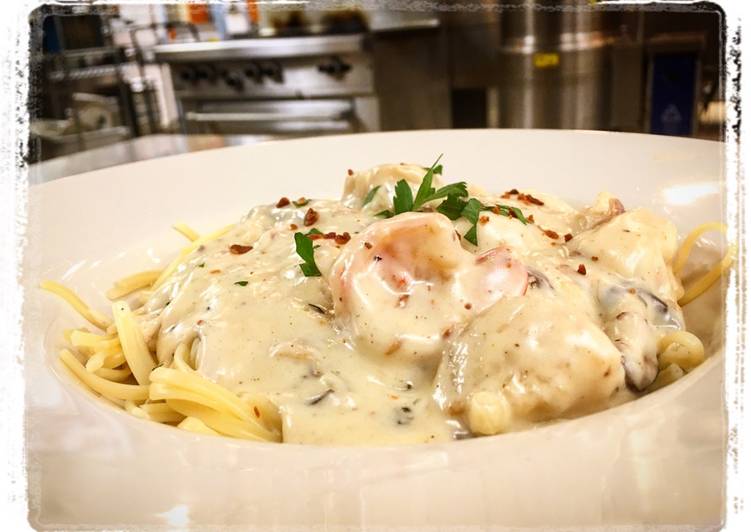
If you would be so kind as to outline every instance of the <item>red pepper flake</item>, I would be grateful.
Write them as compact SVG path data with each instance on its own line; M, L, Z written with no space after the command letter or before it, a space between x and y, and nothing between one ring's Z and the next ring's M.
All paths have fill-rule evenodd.
M304 217L304 226L310 226L316 223L319 218L319 214L313 208L309 208L306 213Z
M631 294L636 294L636 289L634 288L629 288L628 291Z
M196 322L198 326L199 325L202 325L204 322L204 320L200 319Z
M208 273L215 274L221 273L221 269L213 269L215 270L210 270L210 272Z
M256 417L259 418L261 417L261 414L257 406L253 406L253 411Z
M403 294L399 296L398 301L398 306L403 308L406 304L409 298L409 294Z
M373 245L369 242L364 242L364 247L367 249L372 249Z
M311 240L316 240L324 238L324 235L319 233L312 233L307 235L307 237Z
M584 264L579 264L577 271L578 273L582 275L586 275L586 268Z
M332 240L336 238L336 233L334 232L329 232L323 235L325 239L330 240Z
M293 223L289 225L290 230L294 231L298 229L298 225Z
M599 257L597 256L592 256L591 259L592 261L597 262L599 259Z
M491 210L494 214L499 215L501 214L500 206L494 205Z
M540 206L545 205L543 204L545 203L531 195L527 194L518 194L518 200L528 204L532 204Z
M347 232L342 233L344 234L336 235L335 239L335 243L339 245L343 245L347 243L351 238L350 234Z
M472 304L470 303L466 303L464 306L465 309L470 310L472 308Z
M502 196L503 197L501 198L508 199L513 195L519 195L519 191L516 189L514 188L510 190L505 192Z
M559 237L558 233L552 230L547 229L542 232L548 237L555 240L556 239L560 238Z
M534 224L535 222L533 214L530 214L526 216L526 217L529 222L530 223Z
M574 236L570 233L568 233L564 235L564 238L565 242L566 242L570 241L573 237Z
M489 221L489 217L484 215L482 216L480 216L479 221L480 224L487 224Z
M237 255L241 255L246 253L253 249L253 246L249 246L237 244L232 244L229 249L231 253Z
M448 328L446 328L442 333L442 338L446 339L450 337L452 333L452 328L450 327Z
M290 201L287 197L283 197L278 200L278 201L276 205L277 208L281 208L290 205Z
M347 172L348 175L351 176L354 174L354 173L352 169L348 169Z

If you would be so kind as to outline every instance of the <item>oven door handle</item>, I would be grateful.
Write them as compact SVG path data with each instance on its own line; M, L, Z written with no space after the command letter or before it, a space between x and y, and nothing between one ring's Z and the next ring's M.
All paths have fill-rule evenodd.
M242 122L246 123L261 122L279 122L309 120L333 120L340 119L345 113L340 110L327 109L325 110L314 110L255 112L198 112L190 111L185 113L185 120L193 122Z

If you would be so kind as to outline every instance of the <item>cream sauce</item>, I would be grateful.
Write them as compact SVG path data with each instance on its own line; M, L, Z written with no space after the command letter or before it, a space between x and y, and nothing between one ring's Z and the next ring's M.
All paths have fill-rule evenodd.
M558 199L544 194L495 196L470 188L482 203L518 206L533 224L483 210L478 227L478 247L459 237L471 227L464 218L453 221L434 211L434 201L422 213L407 213L385 220L375 214L390 207L396 181L406 179L415 192L426 170L415 165L385 165L347 177L342 201L316 200L302 206L257 206L229 232L195 250L148 301L139 319L162 364L170 362L178 343L195 341L194 363L200 374L236 392L263 392L281 408L284 442L324 444L372 444L445 441L470 434L466 406L474 393L491 392L503 396L511 421L504 430L516 430L534 423L596 411L632 398L655 378L657 340L664 330L684 327L677 301L683 291L667 265L676 249L676 230L670 223L641 210L624 212L616 199L603 193L589 209L577 210ZM315 259L322 277L304 277L295 248L294 232L313 229L351 235L351 240L315 239ZM361 204L374 186L380 186L369 205ZM308 209L318 213L315 222L305 226ZM248 252L232 253L232 245L253 246Z

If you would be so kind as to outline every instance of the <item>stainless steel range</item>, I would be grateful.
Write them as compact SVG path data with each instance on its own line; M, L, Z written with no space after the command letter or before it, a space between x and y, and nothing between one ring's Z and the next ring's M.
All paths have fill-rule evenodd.
M249 134L266 133L295 135L374 131L379 129L378 101L375 95L372 58L366 35L315 36L249 39L217 42L201 42L160 45L154 48L155 59L169 65L179 110L181 128L186 133Z

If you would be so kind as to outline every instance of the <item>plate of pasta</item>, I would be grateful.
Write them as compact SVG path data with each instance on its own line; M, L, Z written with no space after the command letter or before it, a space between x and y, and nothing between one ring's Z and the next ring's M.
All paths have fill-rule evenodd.
M55 525L290 526L324 522L345 526L386 526L423 524L596 525L643 521L708 525L721 519L723 295L736 252L722 225L722 144L630 134L535 131L428 131L358 135L266 143L135 163L60 180L32 188L25 279L30 477L39 495L31 498L32 520ZM132 492L128 505L118 502L122 488L154 483L148 494ZM425 513L445 497L456 504ZM523 497L544 498L544 512ZM110 502L92 505L92 494Z

